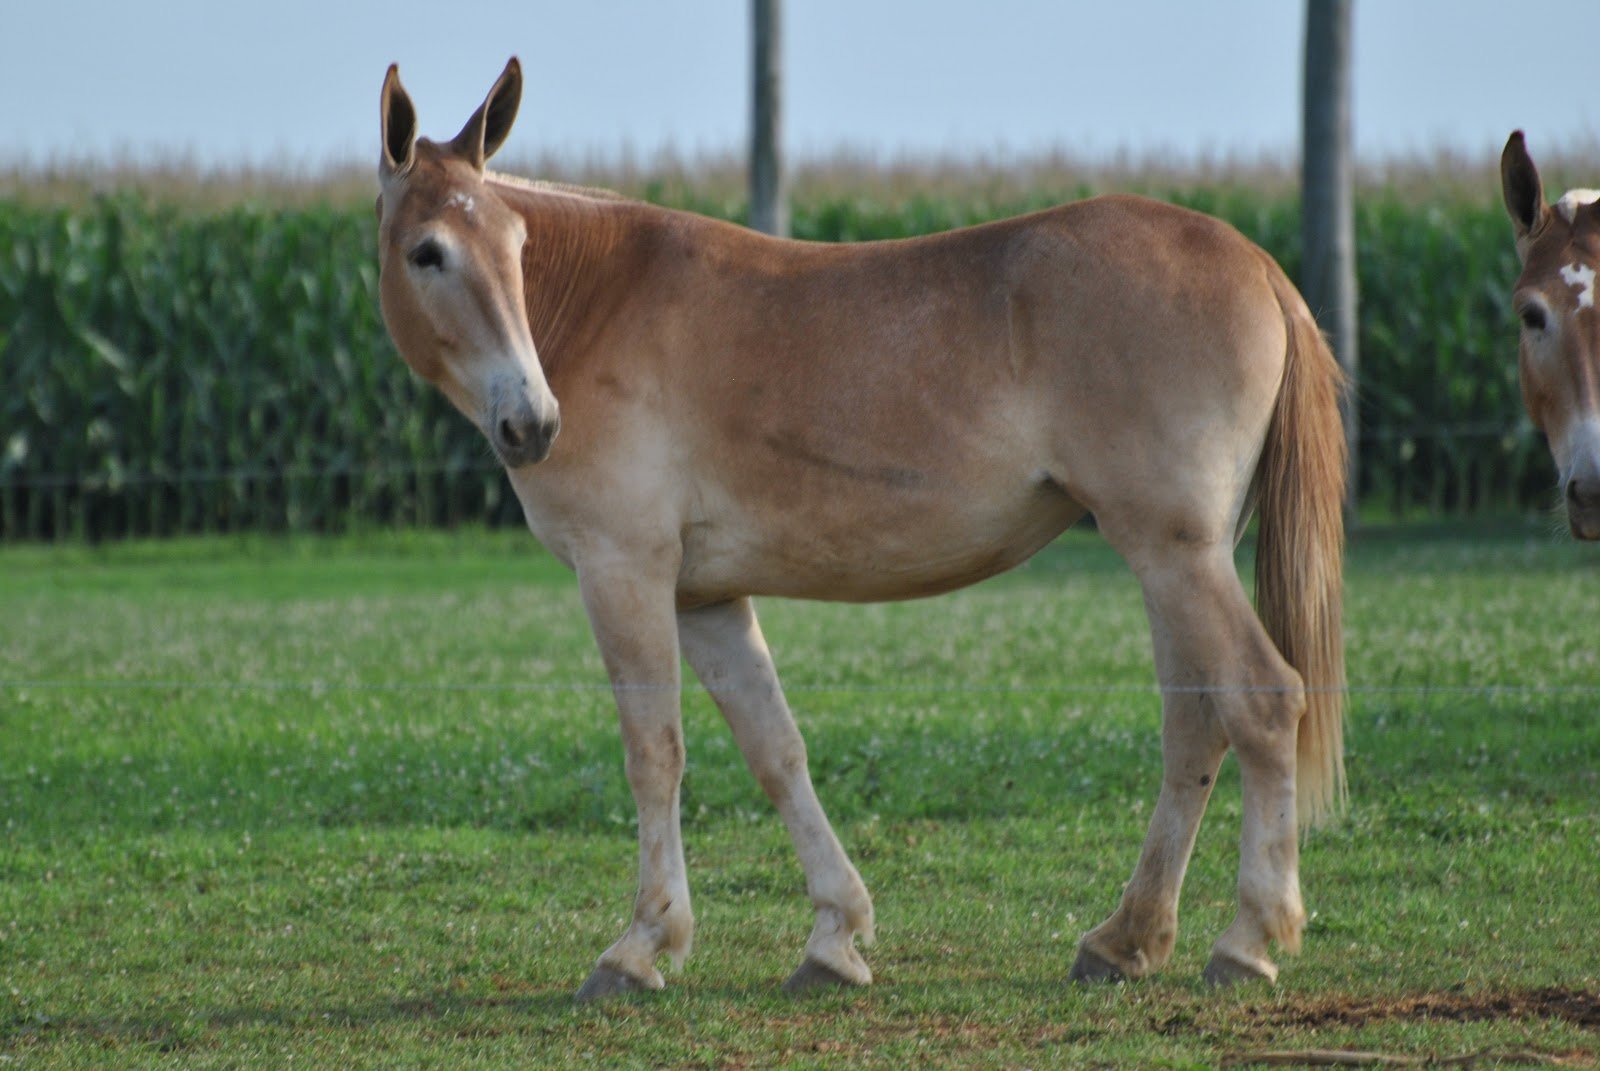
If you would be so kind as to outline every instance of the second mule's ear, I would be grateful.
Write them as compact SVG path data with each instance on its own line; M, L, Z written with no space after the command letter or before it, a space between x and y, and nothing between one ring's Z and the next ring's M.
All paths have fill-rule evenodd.
M519 60L513 55L484 101L451 143L452 150L469 161L481 172L486 162L501 146L508 136L518 111L522 87L522 78Z
M1511 134L1503 151L1501 162L1502 192L1506 208L1512 220L1519 243L1528 236L1538 222L1545 206L1539 174L1526 148L1522 131L1518 130Z
M399 78L397 64L390 64L381 91L380 110L382 153L380 161L380 177L387 179L405 174L413 165L417 123L415 109Z

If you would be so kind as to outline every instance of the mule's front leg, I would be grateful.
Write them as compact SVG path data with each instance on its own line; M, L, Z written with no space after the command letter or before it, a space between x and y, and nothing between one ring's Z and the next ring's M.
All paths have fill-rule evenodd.
M680 828L679 792L685 757L681 724L678 649L671 580L650 580L650 571L622 562L597 566L580 564L580 584L589 617L611 679L619 712L627 778L638 810L640 875L632 921L625 934L603 954L577 996L585 1001L631 990L663 988L665 982L656 965L664 953L679 967L690 950L693 925Z
M773 663L748 598L727 603L688 611L679 615L680 635L686 657L724 715L751 770L787 825L805 874L808 894L816 910L816 921L805 951L805 960L784 986L792 992L837 985L866 985L872 974L854 945L857 934L868 944L873 938L873 906L864 884L844 851L818 801L809 773L805 746L782 693Z

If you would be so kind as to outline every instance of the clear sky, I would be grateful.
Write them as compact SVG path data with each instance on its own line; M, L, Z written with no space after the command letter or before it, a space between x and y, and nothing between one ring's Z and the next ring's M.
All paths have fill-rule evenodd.
M583 159L631 153L644 160L666 146L684 156L743 149L748 123L748 0L462 0L248 0L0 0L0 162L188 154L204 164L283 162L300 169L376 158L378 89L387 63L397 60L418 108L424 134L453 135L513 52L523 60L528 88L509 152ZM1295 156L1304 4L1297 0L785 0L786 144L789 153L822 155L844 148L873 153L1028 153L1056 147L1076 155ZM1496 153L1512 127L1526 127L1534 151L1593 149L1600 141L1596 10L1582 5L1531 5L1508 0L1355 0L1356 149L1367 160L1450 148L1473 155Z

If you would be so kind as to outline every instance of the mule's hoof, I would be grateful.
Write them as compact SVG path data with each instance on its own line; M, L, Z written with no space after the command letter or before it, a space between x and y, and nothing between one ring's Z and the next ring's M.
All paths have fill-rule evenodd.
M860 984L828 966L808 957L802 964L783 984L783 991L792 996L799 996L823 991L856 987Z
M1215 951L1203 972L1203 981L1213 988L1225 988L1244 983L1262 981L1269 983L1275 982L1276 970L1263 970L1260 966L1243 962Z
M597 966L576 994L576 1001L589 1002L628 993L643 992L658 987L636 978L606 964L602 963Z
M1081 946L1069 976L1070 981L1081 984L1118 983L1126 981L1126 976L1123 971L1088 948Z

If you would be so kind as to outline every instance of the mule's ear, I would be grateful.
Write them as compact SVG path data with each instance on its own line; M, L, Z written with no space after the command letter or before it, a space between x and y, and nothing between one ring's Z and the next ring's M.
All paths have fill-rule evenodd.
M481 171L487 160L502 146L508 135L518 112L522 87L522 76L519 60L513 55L484 101L451 143L452 151L470 162Z
M391 64L387 72L381 93L380 110L382 153L380 164L380 176L385 179L404 175L412 167L415 157L416 113L411 100L400 82L397 64Z
M1516 236L1519 242L1528 236L1539 220L1544 208L1542 185L1538 172L1526 148L1522 131L1517 130L1510 135L1501 158L1502 191L1505 205L1514 225Z

